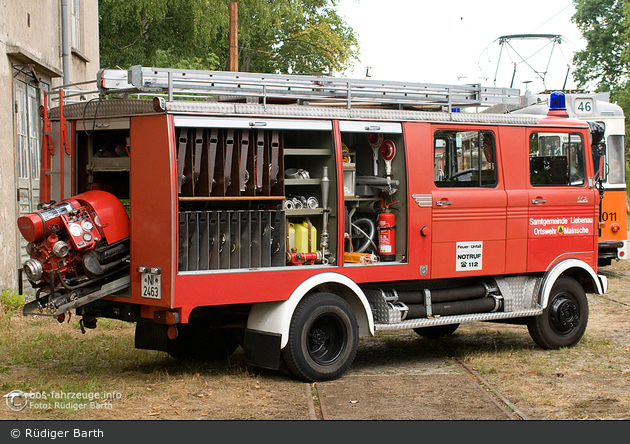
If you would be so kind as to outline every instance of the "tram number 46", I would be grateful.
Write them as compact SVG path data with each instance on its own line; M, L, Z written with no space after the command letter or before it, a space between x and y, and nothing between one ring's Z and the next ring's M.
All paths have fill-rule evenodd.
M607 221L616 222L617 220L617 213L615 212L602 212L601 216L601 220L605 222Z
M577 99L575 102L575 108L574 110L576 115L589 115L593 113L593 100L591 99Z
M142 297L147 298L157 299L161 299L161 276L148 273L142 273L141 280L142 286L141 291Z

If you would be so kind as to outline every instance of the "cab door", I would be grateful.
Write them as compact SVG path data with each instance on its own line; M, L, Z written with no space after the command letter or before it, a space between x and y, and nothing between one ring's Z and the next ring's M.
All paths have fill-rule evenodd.
M507 198L500 172L499 144L497 128L465 126L451 127L441 127L435 126L433 132L434 158L434 187L432 193L432 269L431 278L440 278L505 273L506 221Z
M531 129L529 133L529 157L530 179L528 194L529 215L528 220L528 255L527 268L528 272L546 271L552 264L565 258L574 257L581 259L594 266L597 258L595 233L598 221L598 193L594 188L588 186L588 177L593 175L586 173L592 168L589 157L585 155L585 133L567 131Z

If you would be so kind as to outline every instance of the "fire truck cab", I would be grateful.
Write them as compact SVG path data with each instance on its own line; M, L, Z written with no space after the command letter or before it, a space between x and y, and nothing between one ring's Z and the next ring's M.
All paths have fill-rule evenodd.
M587 122L568 118L560 100L546 116L478 114L467 109L518 99L518 90L465 85L451 86L293 76L175 70L135 67L127 71L100 70L98 99L48 108L43 113L47 133L43 151L44 202L41 210L17 221L31 252L23 270L38 293L23 312L59 316L75 308L84 328L94 328L98 316L136 322L136 348L161 350L182 359L207 359L230 355L241 344L248 364L276 370L283 364L298 378L314 382L340 378L352 364L360 337L382 330L412 329L430 339L453 333L461 323L476 321L525 323L535 343L548 350L577 344L589 320L586 293L606 293L607 279L597 274L599 203L591 127Z

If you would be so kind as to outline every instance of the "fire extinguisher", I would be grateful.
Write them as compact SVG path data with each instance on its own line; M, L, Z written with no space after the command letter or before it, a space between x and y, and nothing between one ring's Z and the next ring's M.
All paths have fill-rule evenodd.
M379 214L377 227L379 235L379 260L384 262L389 261L395 261L395 216L389 207L394 204L398 203L400 201L396 201L385 206Z

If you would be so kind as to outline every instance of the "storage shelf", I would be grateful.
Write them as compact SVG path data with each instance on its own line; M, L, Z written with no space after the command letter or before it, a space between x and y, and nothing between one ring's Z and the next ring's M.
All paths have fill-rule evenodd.
M272 200L275 201L284 200L286 196L220 196L214 197L179 197L179 201L244 201L268 201Z
M377 196L371 197L353 197L349 196L351 197L345 197L344 201L349 202L373 202L381 200Z
M324 214L323 213L323 209L319 208L315 209L285 209L285 213L287 217L300 216L309 216L314 215L312 216Z
M285 185L288 186L311 185L321 185L321 179L319 178L312 178L308 179L285 179Z
M130 157L102 157L93 157L90 164L89 162L87 166L86 170L91 173L96 172L126 172L130 171Z
M322 156L328 156L332 154L332 150L324 148L320 149L314 148L288 148L284 147L284 155L299 155Z

